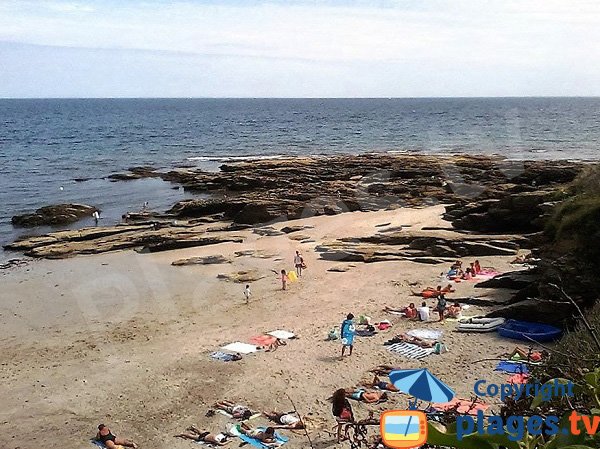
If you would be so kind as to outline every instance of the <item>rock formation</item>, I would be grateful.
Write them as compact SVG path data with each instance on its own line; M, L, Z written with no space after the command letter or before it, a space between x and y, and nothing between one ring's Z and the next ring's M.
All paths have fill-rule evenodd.
M34 213L12 216L12 225L20 227L29 227L44 226L63 225L76 222L85 217L91 217L94 212L99 211L96 207L80 204L57 204L59 205L46 206L36 210Z

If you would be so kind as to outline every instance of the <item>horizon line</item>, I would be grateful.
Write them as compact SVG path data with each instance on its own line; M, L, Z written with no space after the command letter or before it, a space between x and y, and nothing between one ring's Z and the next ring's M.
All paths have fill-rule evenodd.
M386 99L390 100L405 99L506 99L537 98L600 98L600 95L503 95L481 96L389 96L357 97L340 97L334 96L316 97L297 97L293 96L273 97L249 96L245 97L233 96L155 96L145 96L141 97L131 96L81 97L77 96L51 97L4 97L0 96L0 101L5 100L158 100L181 99L193 100L200 99L223 100L335 100Z

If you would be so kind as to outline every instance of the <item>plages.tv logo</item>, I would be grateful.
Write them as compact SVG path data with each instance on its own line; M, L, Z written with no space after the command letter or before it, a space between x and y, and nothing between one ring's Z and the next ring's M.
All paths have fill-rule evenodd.
M403 392L412 395L416 400L409 404L408 410L393 410L384 412L380 418L380 431L383 443L389 448L396 449L406 449L418 447L427 442L427 419L424 413L415 409L417 400L442 403L451 401L455 395L454 391L434 376L426 369L410 369L406 370L395 370L390 373L389 377L396 388Z

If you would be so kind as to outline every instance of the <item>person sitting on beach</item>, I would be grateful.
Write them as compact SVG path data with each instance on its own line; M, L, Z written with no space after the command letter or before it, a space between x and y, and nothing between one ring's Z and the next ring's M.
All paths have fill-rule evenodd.
M405 317L412 320L417 319L418 313L414 303L410 303L408 307L400 309L390 308L392 307L386 306L384 307L383 311L388 312L397 313L401 313L405 315Z
M355 422L353 411L351 405L346 397L346 390L342 388L335 391L331 397L332 405L332 413L338 423L337 428L337 442L341 442L341 433L343 425L353 423ZM348 426L346 428L344 439L348 439Z
M399 390L391 383L385 381L381 381L377 374L375 374L373 380L370 382L365 382L362 384L366 387L377 388L380 390L382 390L394 392L398 392Z
M305 428L304 424L300 418L291 413L282 413L275 411L268 412L263 412L264 416L265 416L270 420L274 422L280 424L273 426L273 428L280 429L287 429L291 430L298 429L303 429Z
M201 431L194 426L190 426L185 432L174 436L178 438L189 439L198 442L202 442L207 443L218 446L224 446L232 442L228 440L228 436L222 433L214 434L207 431Z
M508 355L508 359L518 358L520 360L526 360L534 362L538 362L550 354L546 351L533 351L531 347L527 351L518 346L513 350L513 352Z
M475 264L473 261L471 264L470 262L470 269L471 275L472 277L476 277L477 271L476 273Z
M417 310L420 321L429 321L430 312L426 302L424 300L421 305Z
M462 309L461 305L457 302L454 302L454 303L446 308L446 317L451 318L459 318L461 314Z
M471 268L467 268L465 272L463 274L461 278L461 279L466 280L471 280L473 277Z
M245 423L241 423L239 427L240 432L245 435L251 438L259 441L263 444L270 447L276 447L282 445L276 440L275 433L275 429L272 427L268 427L263 431L251 427Z
M116 449L120 446L136 448L138 447L136 443L128 439L120 438L113 434L109 428L103 424L98 425L98 432L96 436L96 440L102 443L109 449Z
M482 269L479 260L475 260L474 265L475 273L478 274L482 271Z
M388 399L386 392L378 391L367 391L361 388L344 389L346 397L369 404L382 402Z
M253 411L244 405L236 404L230 401L225 400L215 403L214 407L220 410L222 410L229 414L234 418L239 419L249 419L253 415Z
M462 262L460 260L456 260L452 265L450 269L451 270L457 270L462 269Z

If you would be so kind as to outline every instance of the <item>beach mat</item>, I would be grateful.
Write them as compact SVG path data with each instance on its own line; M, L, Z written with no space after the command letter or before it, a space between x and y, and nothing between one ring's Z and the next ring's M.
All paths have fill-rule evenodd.
M419 346L410 343L402 342L403 343L398 343L388 346L388 350L395 353L402 355L408 358L415 359L419 360L430 355L434 352L434 348L423 348Z
M258 351L256 345L252 345L247 343L238 342L234 342L227 345L221 348L222 350L227 351L244 354L248 354Z
M518 363L507 361L502 361L498 363L494 371L500 371L505 373L514 374L525 374L529 373L527 365L523 363Z
M410 336L415 337L422 339L438 341L442 337L443 333L442 331L429 329L413 329L406 332L406 334Z
M237 427L231 429L231 433L238 437L243 441L249 444L254 447L268 449L274 446L266 445L259 441L246 435L242 434L239 430L239 426L235 426ZM282 436L276 432L275 435L276 441L278 444L278 446L282 446L290 440L287 438ZM257 429L264 432L266 429L266 427L258 427Z
M277 330L269 332L266 334L282 340L292 339L296 338L295 334L291 332L284 330Z
M210 354L210 357L216 360L221 360L219 361L227 362L239 360L240 359L236 359L236 356L232 354L226 353L219 351L215 351Z

